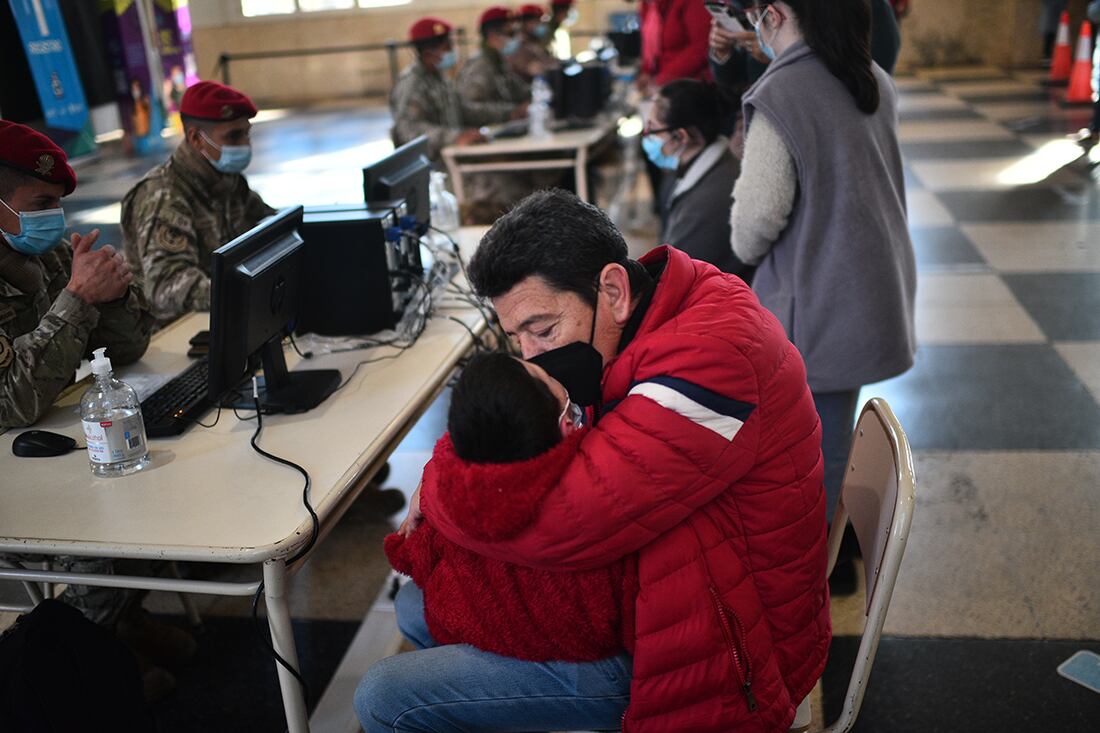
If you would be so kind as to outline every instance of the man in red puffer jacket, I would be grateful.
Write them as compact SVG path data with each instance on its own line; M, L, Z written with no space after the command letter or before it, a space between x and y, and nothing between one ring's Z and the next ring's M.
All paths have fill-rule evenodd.
M743 282L670 247L657 248L639 262L629 261L622 237L601 211L562 191L542 191L527 198L489 229L469 268L474 289L491 300L503 326L527 357L564 385L572 401L588 406L592 425L558 483L541 498L536 515L514 538L487 540L478 535L475 511L424 484L423 515L450 541L490 558L542 569L573 571L599 568L636 553L638 578L630 699L620 721L625 731L714 733L784 731L822 673L830 640L820 430L801 359L780 327ZM550 706L585 698L585 682L563 693L560 679L534 664L501 657L497 663L479 661L478 681L460 668L432 666L427 648L364 678L356 701L383 730L529 730ZM491 508L500 520L509 512L526 516L532 509L501 494ZM502 725L500 711L520 700L522 713ZM421 520L419 497L414 497L405 529ZM586 726L574 715L555 729Z

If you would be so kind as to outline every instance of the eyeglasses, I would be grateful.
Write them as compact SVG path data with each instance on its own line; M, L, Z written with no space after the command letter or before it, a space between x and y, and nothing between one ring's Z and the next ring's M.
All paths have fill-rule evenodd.
M677 127L666 127L662 128L658 128L644 129L643 134L647 136L652 135L669 132L672 132L681 128Z

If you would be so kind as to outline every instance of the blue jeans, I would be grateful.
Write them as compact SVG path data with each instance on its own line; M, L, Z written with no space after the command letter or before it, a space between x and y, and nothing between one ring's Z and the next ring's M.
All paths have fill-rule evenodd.
M479 733L594 729L617 730L628 703L633 660L626 653L600 661L584 663L522 661L489 653L464 644L438 646L430 635L424 618L423 593L413 582L405 583L395 599L398 627L418 650L385 658L370 667L357 687L354 706L365 733L456 733L475 730Z
M851 442L860 389L852 391L832 392L816 392L812 394L821 423L822 431L822 449L824 465L824 478L826 497L827 521L831 523L840 496L840 492L846 469Z

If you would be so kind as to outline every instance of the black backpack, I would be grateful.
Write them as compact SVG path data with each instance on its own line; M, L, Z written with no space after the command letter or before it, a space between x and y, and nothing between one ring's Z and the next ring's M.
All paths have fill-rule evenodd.
M143 697L141 679L134 656L111 632L87 620L78 610L54 600L45 600L31 612L20 617L0 638L0 731L15 733L48 733L78 731L151 732L156 730L153 716Z

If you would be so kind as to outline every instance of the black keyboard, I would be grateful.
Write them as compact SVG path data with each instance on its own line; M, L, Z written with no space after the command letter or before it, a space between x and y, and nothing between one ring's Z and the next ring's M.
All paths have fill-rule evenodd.
M211 407L212 403L208 397L208 360L202 357L140 403L148 439L174 436L182 433Z

